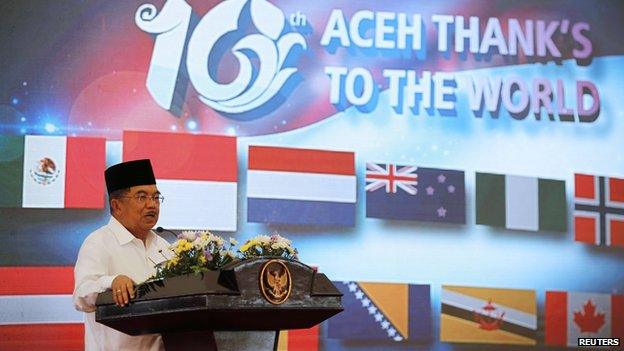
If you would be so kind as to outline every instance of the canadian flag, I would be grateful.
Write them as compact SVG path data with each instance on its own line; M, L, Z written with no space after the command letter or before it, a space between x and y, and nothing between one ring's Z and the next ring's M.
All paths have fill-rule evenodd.
M615 295L592 293L546 291L545 341L546 345L578 346L578 337L595 337L599 338L614 337L624 338L624 295Z

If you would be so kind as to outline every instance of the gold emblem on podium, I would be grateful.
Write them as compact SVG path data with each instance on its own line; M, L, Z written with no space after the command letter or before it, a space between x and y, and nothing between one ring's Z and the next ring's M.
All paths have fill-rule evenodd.
M280 260L273 259L264 264L260 272L260 289L266 300L275 305L281 304L287 300L290 294L292 287L292 282L290 273L286 265Z

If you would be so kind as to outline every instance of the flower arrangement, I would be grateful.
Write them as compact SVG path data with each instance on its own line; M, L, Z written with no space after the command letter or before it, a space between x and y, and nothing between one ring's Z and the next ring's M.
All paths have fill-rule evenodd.
M243 259L247 259L266 256L275 256L287 259L298 259L298 252L292 245L291 241L277 234L270 235L272 236L264 235L260 235L248 240L240 247L239 251Z
M152 278L156 279L194 273L200 273L212 270L216 270L237 259L237 256L232 250L237 243L234 239L230 238L228 246L222 238L207 231L196 232L192 231L184 231L178 235L178 240L169 247L175 255L170 259L157 267L157 274Z
M279 257L286 259L297 260L297 251L292 245L291 241L277 234L271 235L260 235L246 241L240 248L237 255L232 249L238 244L232 237L227 244L224 239L207 231L183 231L178 236L177 240L170 247L173 257L157 266L157 273L149 280L153 281L163 278L195 273L201 273L212 270L217 270L234 261L266 256Z

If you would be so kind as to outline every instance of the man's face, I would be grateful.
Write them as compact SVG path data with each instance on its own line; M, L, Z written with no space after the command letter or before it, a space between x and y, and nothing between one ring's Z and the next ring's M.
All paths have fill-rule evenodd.
M113 199L117 203L113 212L118 221L134 234L145 234L156 225L159 217L159 211L160 203L157 198L160 193L155 185L143 185L131 187L129 191L121 198Z

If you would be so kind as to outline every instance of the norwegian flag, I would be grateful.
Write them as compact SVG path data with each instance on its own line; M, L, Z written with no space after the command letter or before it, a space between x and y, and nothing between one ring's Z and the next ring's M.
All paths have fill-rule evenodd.
M575 174L575 210L574 214L575 236L576 241L598 245L615 246L624 247L624 179L582 174Z
M392 164L387 164L383 165L371 162L367 162L366 179L366 191L373 191L385 186L386 193L397 193L397 188L399 188L411 195L416 195L417 191L415 187L418 184L417 179L418 177L416 173L417 167L411 166L399 166Z

